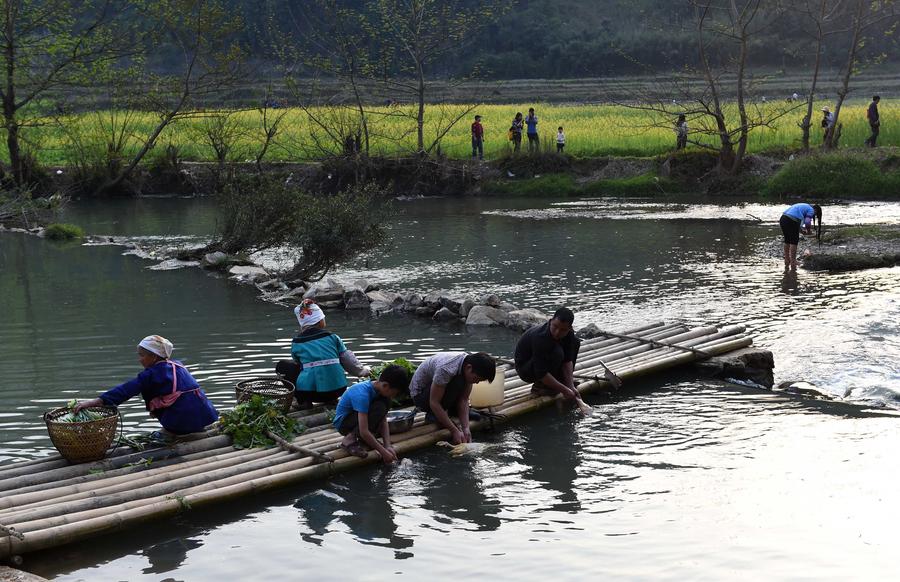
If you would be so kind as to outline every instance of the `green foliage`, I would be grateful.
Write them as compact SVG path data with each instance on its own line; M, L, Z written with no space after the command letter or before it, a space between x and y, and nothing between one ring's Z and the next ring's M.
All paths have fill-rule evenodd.
M374 366L371 370L371 378L377 380L382 372L390 365L399 365L405 369L410 378L415 373L417 366L413 364L408 360L404 358L397 358L390 361L385 361L378 365Z
M265 433L269 431L286 440L290 440L295 436L305 431L305 426L296 420L285 415L281 412L278 405L259 395L254 395L247 401L239 404L231 411L222 412L219 422L222 432L232 437L234 447L239 449L269 446L275 443Z
M67 423L72 423L89 422L105 418L102 414L85 409L75 412L73 411L77 401L73 399L68 402L67 407L71 410L68 414L61 416L56 419L56 422Z
M859 155L836 153L806 156L790 161L771 178L766 188L766 193L773 196L840 197L861 197L870 198L900 196L900 177L897 172L882 173L873 161Z
M59 241L74 240L83 238L85 234L82 228L81 228L76 225L61 223L54 223L47 226L44 231L45 238L52 240Z

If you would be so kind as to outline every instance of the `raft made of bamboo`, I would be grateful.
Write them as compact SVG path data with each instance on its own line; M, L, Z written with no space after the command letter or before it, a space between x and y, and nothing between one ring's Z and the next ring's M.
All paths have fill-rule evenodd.
M121 453L101 461L72 465L58 456L0 466L0 560L129 528L147 520L169 517L191 508L197 508L310 480L320 479L381 460L374 450L365 458L349 456L340 448L341 436L329 425L311 428L288 443L264 449L237 450L231 447L229 438L211 431L197 439L154 450L135 453ZM577 389L583 394L614 389L604 377L605 365L624 381L749 346L753 343L742 326L689 328L679 324L655 323L583 341L575 371L576 376L583 379ZM491 410L509 420L550 405L556 398L532 396L529 383L523 382L507 364L497 368L506 378L504 404ZM391 437L398 454L407 454L449 438L449 431L424 422L424 414L418 413L411 430ZM499 422L488 420L470 423L473 432Z

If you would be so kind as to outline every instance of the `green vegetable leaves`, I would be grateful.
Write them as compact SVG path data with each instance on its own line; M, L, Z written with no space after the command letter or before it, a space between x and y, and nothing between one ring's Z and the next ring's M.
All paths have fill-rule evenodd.
M239 449L270 446L275 443L265 434L269 431L289 441L295 436L305 431L306 427L301 423L281 413L279 409L280 405L257 394L252 396L248 401L239 404L231 411L223 412L219 421L222 432L232 437L234 447Z

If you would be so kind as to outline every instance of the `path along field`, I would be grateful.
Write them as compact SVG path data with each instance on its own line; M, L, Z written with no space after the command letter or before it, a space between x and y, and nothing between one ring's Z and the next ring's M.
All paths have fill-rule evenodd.
M640 110L613 105L543 105L537 104L479 106L456 125L443 139L440 150L451 157L462 158L471 156L470 127L473 114L480 113L485 130L485 158L496 158L510 151L507 130L516 111L527 114L528 107L534 106L539 119L539 132L543 149L555 149L556 128L563 125L566 136L566 153L577 156L653 156L673 150L675 138L671 127L651 127L662 119ZM127 152L139 148L139 138L148 135L156 117L152 113L127 114L104 111L77 115L64 120L67 129L49 125L28 130L29 143L41 144L33 150L42 163L50 165L69 165L77 157L104 156L110 136L129 115L127 132L136 137L128 139ZM335 147L301 109L270 109L269 116L285 113L277 142L265 157L266 161L305 161L322 157L323 147ZM372 153L386 155L410 153L415 149L414 123L410 118L398 115L404 107L373 107L370 116ZM181 120L162 133L154 153L158 155L168 145L174 145L182 159L196 161L215 160L213 149L202 136L211 119L192 118ZM749 150L753 152L799 147L800 131L798 125L806 108L799 107L766 127L756 128L751 134ZM233 111L227 122L235 144L228 161L244 161L253 157L262 140L260 111ZM840 122L843 126L841 146L860 147L870 132L865 115L869 100L854 100L842 107ZM900 146L900 100L882 99L879 109L882 121L879 145ZM426 145L433 141L437 133L437 120L442 110L444 116L466 110L462 104L440 107L431 105L427 110ZM822 101L815 104L811 142L816 146L822 142L821 106L833 104ZM692 134L690 139L713 144L713 137ZM771 103L763 105L772 111L785 107L786 103ZM345 119L353 119L350 112L344 111Z

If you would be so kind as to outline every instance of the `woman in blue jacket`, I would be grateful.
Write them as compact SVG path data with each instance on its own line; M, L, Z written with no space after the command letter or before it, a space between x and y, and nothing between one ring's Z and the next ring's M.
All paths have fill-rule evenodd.
M359 361L351 350L347 348L340 337L326 329L324 311L309 298L295 308L295 314L300 325L300 333L292 339L291 354L296 365L300 370L295 382L295 395L298 403L305 408L315 403L329 403L337 400L349 384L346 373L366 378L370 373L370 369Z
M163 428L163 432L152 435L166 441L177 435L199 432L218 419L218 413L190 373L180 362L170 359L174 346L169 340L157 335L145 337L138 345L138 358L144 369L137 377L105 392L95 399L81 402L75 406L76 412L87 407L104 405L117 406L139 394L143 397L147 409L153 417L158 419Z
M797 247L799 243L799 236L802 228L805 234L811 234L811 225L813 221L817 221L817 239L821 237L822 219L822 207L816 204L812 205L804 203L799 203L791 206L783 212L779 222L784 238L784 256L785 270L797 271Z

